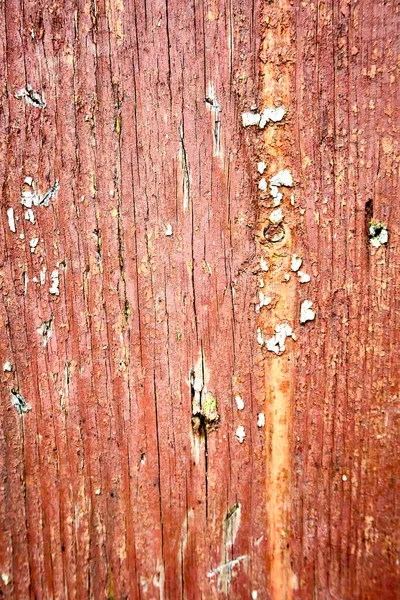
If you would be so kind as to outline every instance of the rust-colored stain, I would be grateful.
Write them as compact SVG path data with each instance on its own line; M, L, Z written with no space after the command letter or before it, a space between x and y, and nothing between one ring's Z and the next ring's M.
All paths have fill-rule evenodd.
M399 180L399 9L396 0L320 1L313 2L221 0L188 3L121 0L48 4L7 0L0 6L1 52L0 166L2 226L0 237L0 384L0 596L5 598L212 599L396 599L400 585L399 542L399 360Z

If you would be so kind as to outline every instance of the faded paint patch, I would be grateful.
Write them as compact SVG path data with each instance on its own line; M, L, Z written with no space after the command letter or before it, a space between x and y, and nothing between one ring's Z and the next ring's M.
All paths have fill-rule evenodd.
M228 594L232 577L232 568L249 558L245 555L237 557L230 556L233 548L240 525L241 519L241 503L236 503L228 510L223 523L222 547L221 552L221 562L219 566L208 572L208 578L218 574L218 582L217 580L218 591Z

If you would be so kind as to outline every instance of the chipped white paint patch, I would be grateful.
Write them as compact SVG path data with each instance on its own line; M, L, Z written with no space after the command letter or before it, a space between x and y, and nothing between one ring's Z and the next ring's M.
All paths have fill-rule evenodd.
M315 313L312 309L313 303L309 300L304 300L301 305L300 319L300 323L304 323L308 321L311 321L315 319Z
M378 248L382 245L387 244L388 240L388 231L386 225L380 222L371 221L369 229L370 242L373 247Z
M344 473L342 476L342 481L345 482L347 481L347 477Z
M241 396L237 395L235 398L236 403L238 411L239 410L243 410L245 405L245 404Z
M21 201L22 205L29 209L34 205L36 206L40 203L40 199L34 190L34 186L32 178L29 177L25 179L25 183L32 189L28 190L23 190L21 193ZM27 181L32 181L32 183L27 184Z
M10 230L14 233L16 232L16 229L14 216L14 212L13 208L8 208L7 211L8 222Z
M283 186L286 187L293 187L293 180L291 174L289 170L286 169L279 172L271 178L269 183L270 187L270 194L274 202L274 206L279 206L280 203L283 197L283 193L279 192L279 187Z
M47 207L49 204L50 200L56 197L58 193L60 186L59 182L57 179L55 182L49 189L46 193L40 196L39 197L39 205Z
M261 117L261 115L257 113L245 112L247 113L242 113L242 121L243 127L246 127L258 125L260 121Z
M43 342L43 346L46 347L50 338L52 334L52 327L54 318L52 314L50 318L48 321L44 321L41 326L37 329L36 330L37 333L42 336Z
M292 255L291 265L291 269L293 272L297 272L300 268L302 264L302 259L295 254Z
M206 99L206 104L209 109L213 114L214 118L213 129L213 134L214 156L220 156L221 152L221 121L220 117L221 109L217 100L217 99L213 83L210 83L208 87L208 91Z
M290 337L294 340L296 340L296 336L293 332L292 327L287 323L280 323L275 328L275 335L265 341L266 345L268 351L273 352L278 355L282 354L286 350L285 344L286 338Z
M264 128L268 122L280 122L286 114L286 110L282 107L276 108L273 107L269 108L264 108L261 114L259 125L260 128Z
M293 185L293 181L292 176L289 170L285 169L286 170L282 170L270 179L270 186L274 186L278 187L283 186L288 187L292 187Z
M173 234L172 226L171 224L167 224L166 230L165 231L165 235L168 236L172 236Z
M284 276L283 280L286 282L290 280L290 273L286 273Z
M35 219L33 211L31 208L28 208L25 212L25 220L29 221L33 224L35 223Z
M270 195L272 196L273 200L274 206L279 206L280 203L283 198L283 195L279 190L277 186L270 186Z
M34 238L29 241L30 249L31 253L34 253L36 247L39 241L39 238Z
M237 427L235 434L236 437L240 443L243 443L246 436L244 426L241 425Z
M46 102L44 96L40 96L40 95L28 82L26 88L22 88L16 92L15 97L18 99L23 99L26 104L34 106L38 108L42 108L42 109L46 107Z
M252 600L257 600L258 596L258 594L257 590L253 590L251 594L251 596Z
M259 181L258 188L261 191L266 191L267 189L267 182L264 177Z
M11 579L9 575L6 573L2 573L1 576L1 578L3 582L6 586L10 583Z
M54 270L51 274L51 286L49 290L49 293L53 295L59 295L59 272L58 270Z
M262 332L260 328L257 328L257 341L260 346L264 346L264 340Z
M260 278L258 284L260 288L263 288L265 284L264 279L261 278L261 280Z
M266 168L266 163L263 161L259 161L257 167L258 172L261 176L263 174Z
M310 282L311 278L309 277L311 276L306 273L302 271L298 271L297 276L298 274L299 280L299 282L302 284Z
M265 426L265 417L264 413L260 413L258 414L257 425L260 429L261 428Z
M284 216L281 208L278 208L272 212L269 217L270 222L274 224L278 224L279 223L283 220Z
M267 262L264 258L261 258L260 261L260 267L262 271L267 272L269 268L269 266Z
M268 296L265 296L263 292L261 291L259 291L259 303L257 304L255 309L257 314L264 306L268 306L272 302L272 298Z
M3 371L6 372L11 372L12 370L12 366L10 362L8 361L6 361L3 366Z

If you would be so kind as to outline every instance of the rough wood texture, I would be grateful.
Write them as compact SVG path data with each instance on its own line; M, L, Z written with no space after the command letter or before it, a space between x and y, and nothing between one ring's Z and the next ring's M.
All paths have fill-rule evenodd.
M399 358L399 237L398 166L400 15L397 0L291 2L112 0L44 3L7 0L1 4L1 50L0 169L2 224L0 239L0 366L9 361L12 370L1 370L0 439L0 591L4 598L212 599L395 599L400 582L399 549ZM266 161L265 181L282 169L291 170L294 189L282 188L285 236L278 244L265 239L272 206L269 190L260 192L257 162ZM280 357L257 344L257 327L267 339L279 322L288 321L297 335ZM242 127L241 112L280 104L289 109L284 121L264 127ZM21 203L21 193L32 191L27 176L43 194L59 179L60 189L46 206L33 206L34 224ZM377 250L369 244L367 227L371 218L387 223L390 241ZM290 268L292 252L300 256L311 281L302 285ZM305 299L312 300L316 321L299 324L300 304ZM10 388L22 394L33 410L21 415L11 403ZM260 290L273 301L256 313ZM234 433L242 425L247 436L241 444ZM257 426L258 414L265 413L265 427ZM236 396L243 398L244 410L238 410ZM260 266L261 257L270 265L265 273ZM13 208L16 232L8 215ZM28 97L14 97L24 87Z

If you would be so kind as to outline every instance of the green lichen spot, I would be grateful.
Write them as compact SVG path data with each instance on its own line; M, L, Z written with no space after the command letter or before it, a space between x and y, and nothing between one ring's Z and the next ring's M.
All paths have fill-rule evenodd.
M203 396L202 411L205 421L207 429L211 430L217 426L219 422L220 417L218 413L218 406L216 397L209 391Z

